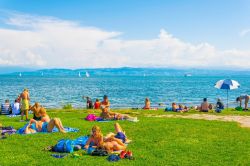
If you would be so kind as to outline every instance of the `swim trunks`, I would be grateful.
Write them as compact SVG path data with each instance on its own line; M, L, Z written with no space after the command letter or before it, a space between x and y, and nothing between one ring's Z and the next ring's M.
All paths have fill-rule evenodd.
M118 132L115 136L115 138L121 139L124 144L126 141L126 137L124 133L122 132Z

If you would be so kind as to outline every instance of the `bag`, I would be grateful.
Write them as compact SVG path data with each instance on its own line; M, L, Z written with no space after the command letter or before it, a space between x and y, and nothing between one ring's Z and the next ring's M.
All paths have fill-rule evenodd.
M234 109L238 111L243 111L242 107L239 106Z
M93 156L108 156L108 152L106 150L100 149L96 149L90 154Z
M96 115L92 114L90 114L86 116L88 117L84 118L89 121L95 121L96 119Z
M87 136L82 136L80 137L75 139L74 142L75 145L81 145L79 146L84 147L87 142L89 137Z
M57 144L53 147L53 151L56 152L63 152L72 153L74 150L74 141L70 140L60 139L62 140L59 140Z

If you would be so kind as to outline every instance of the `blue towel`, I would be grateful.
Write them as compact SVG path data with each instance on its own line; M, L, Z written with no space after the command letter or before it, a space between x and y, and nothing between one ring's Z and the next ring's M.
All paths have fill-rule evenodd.
M23 126L25 127L23 127L19 129L18 129L16 133L19 134L24 134L25 129L28 125L30 123L28 123ZM79 130L79 129L67 127L64 127L65 131L68 132L78 132ZM59 131L55 126L52 131L53 132L59 132ZM38 132L41 133L49 133L47 132Z

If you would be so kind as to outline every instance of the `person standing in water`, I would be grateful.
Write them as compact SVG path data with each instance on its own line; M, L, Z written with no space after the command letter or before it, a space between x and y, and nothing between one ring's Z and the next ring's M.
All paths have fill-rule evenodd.
M18 99L19 100L21 101L21 121L23 121L23 118L25 112L26 121L29 121L28 117L29 103L30 99L29 95L29 91L28 89L24 89L22 93L20 95Z

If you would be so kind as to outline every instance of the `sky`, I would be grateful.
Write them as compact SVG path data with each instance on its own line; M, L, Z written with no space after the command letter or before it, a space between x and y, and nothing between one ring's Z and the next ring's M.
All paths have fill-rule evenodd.
M178 0L84 0L0 0L0 66L13 66L47 68L83 68L128 67L153 67L176 68L197 68L250 69L250 0Z

